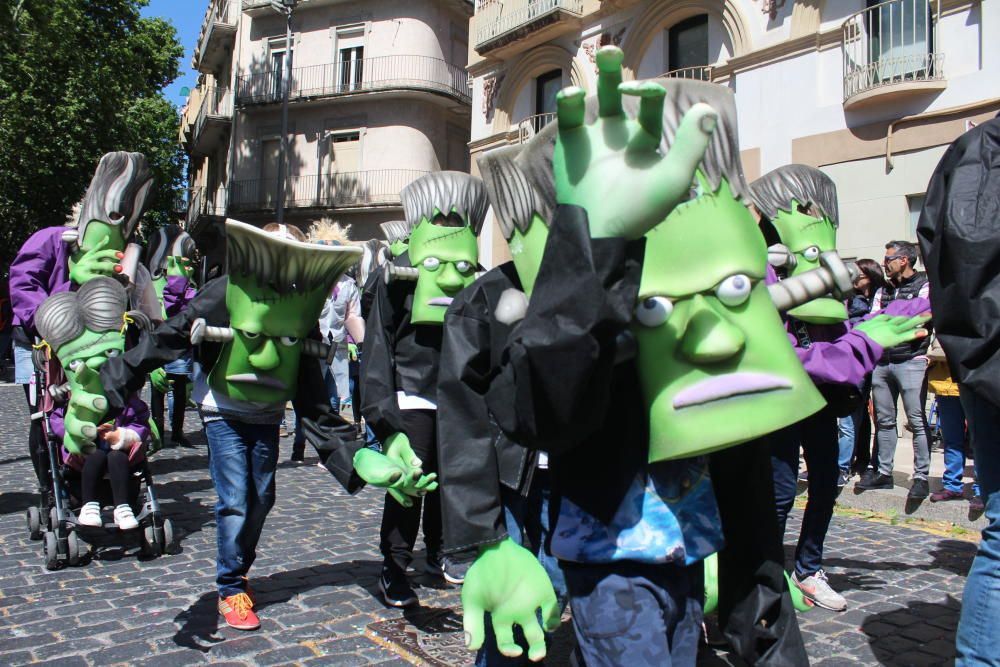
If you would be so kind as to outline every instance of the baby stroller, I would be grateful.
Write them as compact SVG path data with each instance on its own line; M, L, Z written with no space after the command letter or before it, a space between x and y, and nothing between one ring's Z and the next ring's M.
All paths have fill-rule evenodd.
M139 527L125 531L118 529L113 520L109 521L105 509L111 502L111 489L107 478L102 482L99 497L102 508L102 527L85 526L79 523L75 512L80 506L80 474L63 459L61 439L53 432L50 417L56 406L57 399L64 398L65 391L59 383L49 384L50 378L62 378L57 361L47 359L44 350L36 350L35 358L37 397L33 402L38 408L30 419L42 422L48 457L48 475L45 488L41 490L38 505L27 509L27 525L31 540L42 540L46 569L55 570L65 565L78 566L87 552L84 542L98 549L109 547L131 548L138 547L141 556L154 557L167 553L174 545L173 527L170 520L162 516L149 467L145 457L130 471L129 488L130 503Z

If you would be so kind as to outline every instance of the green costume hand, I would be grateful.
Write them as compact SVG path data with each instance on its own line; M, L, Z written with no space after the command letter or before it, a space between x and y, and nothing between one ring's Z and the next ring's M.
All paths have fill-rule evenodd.
M171 382L167 378L167 374L163 368L158 368L150 373L150 380L154 389L163 394L166 394L170 389Z
M422 475L419 468L407 469L385 455L367 448L362 448L354 455L353 462L357 474L368 483L379 488L385 488L390 495L403 506L408 508L414 505L411 497L419 497L437 489L436 474Z
M854 329L862 332L883 348L888 348L920 338L926 337L929 333L922 326L931 319L930 313L913 317L899 316L878 315L868 320L857 324Z
M97 426L102 422L107 409L107 399L101 394L79 389L74 390L67 405L64 421L65 434L63 443L66 450L72 454L88 454L96 448L95 442L98 434Z
M514 640L513 624L520 626L528 644L528 658L535 663L545 658L546 652L544 631L553 632L560 623L559 607L550 578L535 556L508 538L501 542L484 548L467 572L461 593L467 648L475 651L482 647L485 638L484 613L490 613L498 647L503 656L519 657L524 651ZM544 622L544 630L537 620L539 608Z
M793 607L799 612L806 612L813 609L814 605L811 601L807 599L799 588L793 582L787 570L784 574L787 586L793 603Z
M117 273L115 269L119 264L122 255L121 251L112 249L104 250L103 248L108 245L109 238L102 238L93 249L85 252L71 264L69 272L71 280L80 286L93 278L99 276L115 277Z
M704 560L704 584L705 590L704 599L703 614L707 615L713 612L717 609L719 596L718 575L718 553L713 553Z
M358 361L358 346L354 343L349 343L348 345L349 361Z
M663 131L663 112L666 89L651 81L622 83L621 65L624 55L618 47L606 46L597 51L599 119L585 126L585 91L577 86L564 89L557 96L558 133L553 162L557 201L582 207L587 210L592 238L621 237L637 240L663 220L676 206L687 198L717 122L717 114L709 105L699 103L693 106L682 119L666 157L659 152ZM636 120L628 119L622 108L622 94L640 97Z
M150 418L147 423L150 430L150 438L147 444L147 455L151 455L161 450L163 445L162 441L162 437L154 420Z

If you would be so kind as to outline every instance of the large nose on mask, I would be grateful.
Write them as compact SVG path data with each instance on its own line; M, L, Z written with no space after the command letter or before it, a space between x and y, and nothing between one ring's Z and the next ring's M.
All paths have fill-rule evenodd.
M277 346L273 339L268 338L259 349L249 355L248 359L251 365L257 370L266 371L272 370L278 367L281 361L278 353Z
M464 288L465 282L463 277L452 262L446 262L439 273L436 277L436 284L442 291L449 294L454 293Z
M738 354L744 349L746 340L745 334L736 326L732 324L719 314L705 297L699 294L693 297L681 338L681 352L692 362L700 364L720 363L729 359Z

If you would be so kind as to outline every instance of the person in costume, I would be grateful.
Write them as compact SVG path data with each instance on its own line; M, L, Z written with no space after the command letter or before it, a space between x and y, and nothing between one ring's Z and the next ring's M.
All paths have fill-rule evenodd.
M839 454L837 418L853 413L860 395L858 387L882 356L883 349L927 335L920 326L929 319L929 304L925 299L895 317L888 314L862 320L852 327L847 326L848 313L843 301L824 296L807 302L787 312L787 327L796 352L807 373L826 400L826 407L801 421L770 436L779 532L784 535L785 523L796 494L800 449L808 467L809 496L796 549L793 582L814 604L836 611L846 610L846 600L830 587L822 566L823 546L838 492ZM836 232L838 215L836 187L830 178L817 169L803 165L787 165L765 175L750 185L750 196L761 217L761 230L772 251L779 242L787 254L782 273L794 278L821 265L828 253L836 253Z
M403 189L401 196L408 224L412 227L408 250L385 269L388 278L377 285L366 324L366 341L360 370L362 413L375 438L386 446L387 453L402 446L411 451L415 465L432 474L437 468L436 387L445 311L459 292L473 282L478 265L477 235L487 210L486 194L481 180L458 172L438 172L424 176ZM387 605L402 607L417 603L417 597L406 578L423 511L423 526L428 572L460 581L441 559L441 509L437 493L402 505L387 494L382 520L380 547L384 559L379 586Z
M196 246L192 237L175 225L171 225L158 228L148 243L146 264L162 308L163 320L182 311L195 295L196 289L193 282L196 256ZM153 418L160 433L164 434L163 403L166 395L171 427L171 444L178 446L190 446L183 434L184 416L187 399L187 389L191 373L192 359L189 354L151 373L151 401Z
M318 340L317 317L336 277L357 260L361 250L350 246L332 247L304 243L229 219L226 223L228 274L205 284L184 310L142 336L138 344L124 355L108 361L101 370L101 380L112 412L122 409L126 395L142 385L145 373L176 359L194 346L193 400L198 404L209 445L211 474L219 496L216 508L218 527L217 582L220 612L230 626L249 631L260 626L247 578L266 517L274 501L275 485L274 475L278 454L278 429L287 401L291 398L309 439L319 450L329 469L350 458L363 445L353 441L354 428L330 411L317 361L328 356L329 348ZM384 475L386 486L395 482L402 492L418 493L405 485L418 480L398 472Z
M90 279L100 276L117 277L124 273L123 261L127 242L132 237L147 206L153 185L153 176L145 157L141 153L113 152L102 156L82 202L75 208L68 225L44 228L34 233L22 246L10 266L9 282L14 323L16 381L23 385L30 412L36 411L36 402L30 387L34 374L31 350L37 331L35 320L36 311L48 296L76 289ZM40 488L46 488L49 476L48 456L41 422L32 420L29 431L29 448Z
M690 81L621 82L622 51L607 46L598 53L598 97L588 101L580 88L560 92L558 126L546 131L556 132L549 173L556 208L526 314L508 339L500 367L487 392L490 411L505 433L523 445L548 452L553 495L551 552L563 563L579 649L587 665L694 663L701 631L703 587L701 560L722 547L721 525L703 453L735 445L804 417L823 404L794 356L765 282L767 252L749 213L739 200L742 186L731 93L720 87ZM546 653L538 609L548 629L558 621L556 599L541 564L529 552L505 540L482 548L462 588L466 629L473 649L484 641L483 612L489 610L501 653L518 657L524 650L513 641L513 624L521 626L533 661Z
M81 415L103 413L104 399L88 405L84 401L86 396L95 394L101 366L109 359L124 353L126 328L133 314L126 312L128 299L125 288L114 278L99 276L87 281L78 292L60 292L46 299L36 313L36 326L45 343L62 366L69 388L69 402L75 408L67 414L62 406L49 415L52 432L63 440L63 461L81 474L81 507L78 521L85 526L99 527L103 524L98 491L100 483L107 474L112 491L114 524L122 531L139 527L130 503L129 484L130 468L144 460L146 442L149 436L149 410L136 392L129 396L126 406L113 422L106 423L86 432L94 441L81 441L65 428L64 421L77 419Z

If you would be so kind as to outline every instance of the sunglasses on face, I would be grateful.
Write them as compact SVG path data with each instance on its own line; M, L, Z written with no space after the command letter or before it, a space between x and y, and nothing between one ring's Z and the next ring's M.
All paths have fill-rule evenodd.
M902 259L903 257L896 255L890 256L886 255L883 259L883 265L887 265L896 260Z

